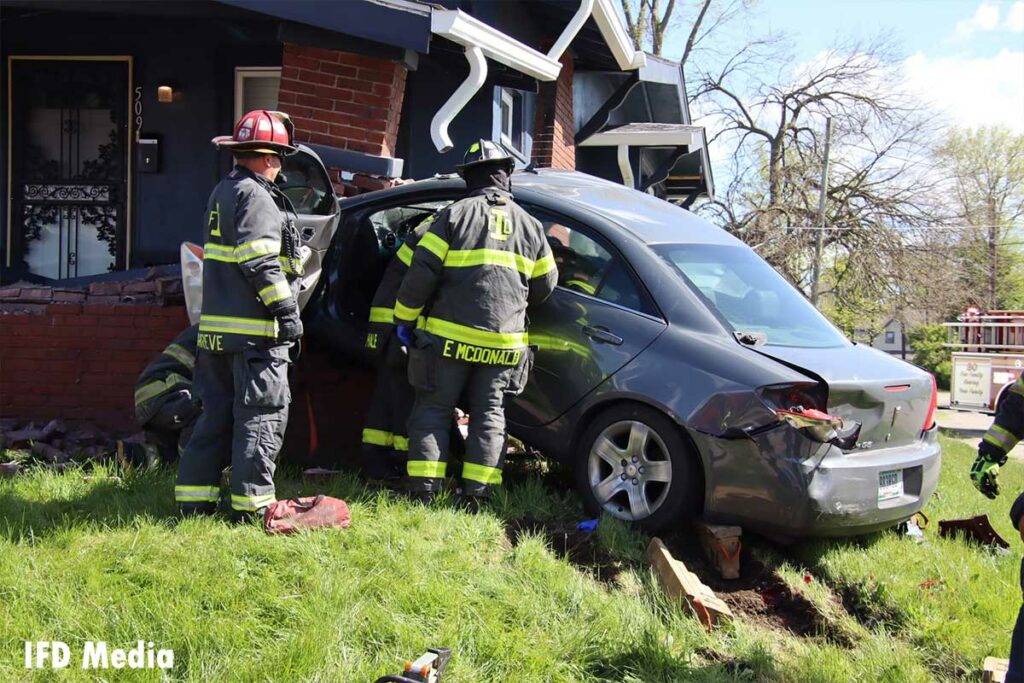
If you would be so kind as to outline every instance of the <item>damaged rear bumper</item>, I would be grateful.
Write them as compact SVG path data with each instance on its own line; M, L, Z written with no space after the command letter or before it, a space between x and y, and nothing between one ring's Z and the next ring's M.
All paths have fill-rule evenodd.
M795 429L781 426L747 439L726 440L702 434L695 435L703 452L710 455L705 495L705 516L711 520L739 524L765 533L789 537L810 536L848 536L872 532L898 524L923 508L938 484L942 456L935 426L913 444L867 451L843 451L831 444L815 443ZM882 497L880 474L900 471L903 487L902 494L896 497Z

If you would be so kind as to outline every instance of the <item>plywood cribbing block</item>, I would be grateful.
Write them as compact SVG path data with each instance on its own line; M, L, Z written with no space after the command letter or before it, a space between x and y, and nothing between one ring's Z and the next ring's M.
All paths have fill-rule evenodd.
M685 603L691 607L699 619L708 629L718 624L732 619L733 615L727 604L723 601L679 560L675 559L662 541L656 537L651 540L647 550L647 556L658 575L665 592L672 598Z
M1009 661L1005 659L1000 659L993 657L986 657L983 666L983 683L1004 683L1009 666Z

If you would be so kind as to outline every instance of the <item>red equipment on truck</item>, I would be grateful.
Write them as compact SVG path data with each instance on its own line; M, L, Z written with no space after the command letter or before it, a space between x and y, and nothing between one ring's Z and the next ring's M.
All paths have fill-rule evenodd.
M975 307L969 307L965 313L957 317L957 322L943 323L949 329L949 342L944 346L953 349L952 361L950 408L993 413L1001 395L1024 371L1024 311L998 310L983 312Z

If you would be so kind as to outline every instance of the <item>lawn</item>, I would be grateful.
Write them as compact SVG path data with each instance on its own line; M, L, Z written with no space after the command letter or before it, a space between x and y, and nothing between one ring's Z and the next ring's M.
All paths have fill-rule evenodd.
M471 517L445 503L430 509L368 490L353 477L311 486L297 477L279 477L279 496L322 491L350 501L354 522L349 530L270 539L256 526L235 526L220 518L181 521L175 517L170 470L110 478L110 470L52 472L37 470L0 482L0 680L123 680L368 682L399 669L429 646L448 645L456 651L446 679L456 683L484 681L918 681L972 679L985 655L1005 656L1021 595L1017 582L1021 543L1006 515L1014 493L1024 488L1024 464L1012 463L1001 473L1005 495L992 503L972 490L966 476L974 453L962 443L946 440L941 488L926 510L933 521L922 544L892 531L854 540L805 543L788 549L748 538L745 578L724 593L741 615L732 625L707 634L687 612L665 601L642 557L648 538L606 518L592 537L575 531L580 504L557 476L520 462L492 512ZM169 674L123 670L85 671L78 668L84 640L107 641L111 647L131 647L140 639L175 650L175 666ZM936 536L937 519L985 512L1014 549L1011 554L996 554ZM70 644L73 665L59 674L23 669L24 640L52 640Z

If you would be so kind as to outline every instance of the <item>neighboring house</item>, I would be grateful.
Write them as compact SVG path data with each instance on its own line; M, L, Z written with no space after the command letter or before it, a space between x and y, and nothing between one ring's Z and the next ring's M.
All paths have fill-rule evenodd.
M57 281L176 261L179 242L201 240L202 214L209 191L231 163L227 155L216 153L209 139L229 131L240 114L252 108L279 108L294 116L300 141L313 143L330 169L339 194L349 195L387 186L400 177L418 178L452 170L474 138L501 140L526 164L580 169L689 206L699 196L713 193L703 129L691 125L680 65L634 51L614 0L489 1L337 0L224 0L145 2L104 2L89 0L5 0L0 10L4 99L0 214L4 226L0 249L0 281Z
M871 339L871 345L875 348L904 359L913 356L913 351L905 334L903 322L891 317L882 327L881 331Z

